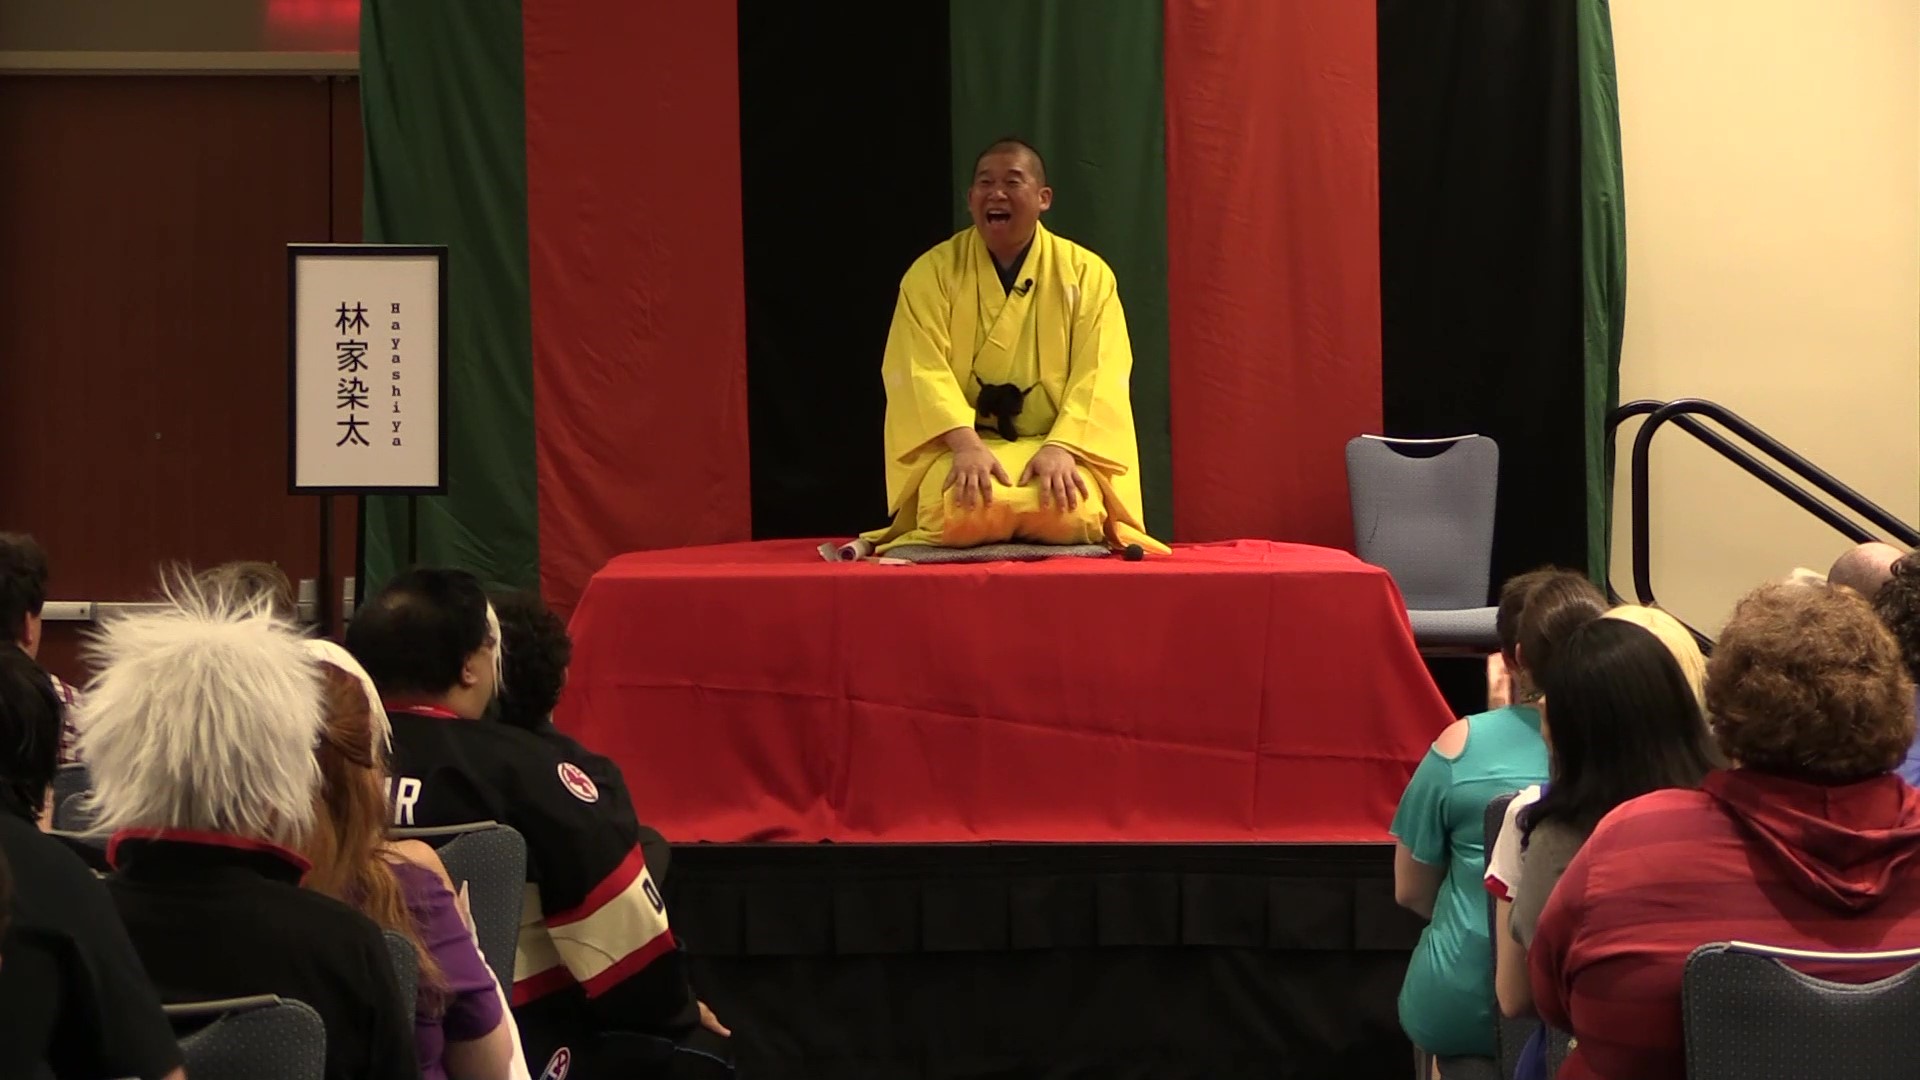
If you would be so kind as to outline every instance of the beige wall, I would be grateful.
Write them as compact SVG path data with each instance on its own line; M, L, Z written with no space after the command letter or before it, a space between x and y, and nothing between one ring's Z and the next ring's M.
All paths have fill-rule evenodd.
M1902 0L1615 0L1612 6L1625 166L1629 281L1621 398L1698 396L1722 402L1908 521L1920 519L1920 2ZM1767 576L1802 565L1824 570L1846 541L1669 425L1660 430L1653 457L1653 587L1662 604L1701 629L1717 630L1737 596ZM1629 428L1620 434L1613 580L1632 594L1626 520Z

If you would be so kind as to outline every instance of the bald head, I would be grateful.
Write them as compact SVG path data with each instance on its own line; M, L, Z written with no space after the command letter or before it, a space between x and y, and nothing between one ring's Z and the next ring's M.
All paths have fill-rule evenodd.
M980 173L983 164L989 157L1005 154L1010 154L1024 159L1024 166L1036 186L1043 188L1047 186L1045 163L1038 151L1023 139L1009 136L1000 138L988 146L977 156L974 168L976 176Z
M1892 577L1892 567L1905 553L1890 544L1876 542L1859 545L1847 551L1833 565L1827 575L1830 585L1849 587L1870 601Z

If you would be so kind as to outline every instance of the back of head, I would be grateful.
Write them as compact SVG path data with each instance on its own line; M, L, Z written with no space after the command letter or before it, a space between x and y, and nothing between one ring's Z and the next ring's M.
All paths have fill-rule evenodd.
M532 731L544 725L559 701L571 659L572 643L564 622L548 608L537 594L527 590L494 594L493 603L500 623L504 687L498 699L499 720Z
M63 706L46 673L21 650L9 642L0 642L0 811L36 820L58 765Z
M88 652L98 672L79 710L79 754L89 763L97 820L102 828L186 829L245 837L297 848L310 832L321 778L313 749L324 730L320 674L297 630L263 605L195 581L171 580L163 607L110 620L91 637Z
M45 604L48 566L44 552L31 536L13 533L0 533L0 641L23 641L27 616L40 616Z
M1537 691L1542 670L1551 663L1558 643L1579 626L1603 614L1606 606L1604 595L1583 575L1569 570L1546 568L1517 576L1503 586L1496 616L1497 628L1510 668L1529 686Z
M1829 585L1849 588L1871 601L1890 578L1893 565L1904 555L1899 549L1888 544L1876 542L1857 545L1844 553L1829 570L1827 580Z
M1696 701L1704 708L1704 691L1706 660L1694 635L1677 619L1661 609L1638 605L1621 605L1605 613L1604 618L1636 625L1650 632L1672 655L1693 692Z
M285 572L274 563L260 561L237 561L222 564L200 574L201 586L239 598L257 600L268 605L275 616L291 623L298 622L298 601L294 585Z
M1913 687L1895 640L1864 600L1850 591L1817 586L1774 584L1759 588L1741 600L1719 638L1708 666L1706 698L1715 737L1728 757L1747 768L1819 783L1846 783L1888 772L1900 764L1914 738Z
M478 579L464 571L444 569L415 569L399 575L356 609L345 636L345 646L369 673L383 696L437 698L458 685L466 659L493 639L495 633L488 598Z
M1872 603L1875 613L1887 627L1898 644L1910 676L1920 681L1920 556L1909 555L1891 564L1889 580L1873 595Z
M1584 832L1591 829L1609 810L1630 799L1662 788L1695 786L1718 763L1691 686L1667 645L1648 630L1622 619L1593 619L1571 631L1560 645L1554 662L1541 674L1553 760L1552 782L1528 818L1530 828L1555 817Z

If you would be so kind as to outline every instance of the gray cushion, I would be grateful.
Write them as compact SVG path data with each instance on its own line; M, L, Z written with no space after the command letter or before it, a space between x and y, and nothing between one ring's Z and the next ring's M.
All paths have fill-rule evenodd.
M1498 649L1495 606L1446 610L1429 610L1409 609L1408 614L1416 643L1421 646L1486 648L1490 651Z
M885 552L884 557L922 564L973 563L1005 561L1038 561L1059 557L1077 557L1096 558L1109 556L1112 552L1105 545L1054 545L1019 543L997 543L968 548L950 548L921 545L901 545Z

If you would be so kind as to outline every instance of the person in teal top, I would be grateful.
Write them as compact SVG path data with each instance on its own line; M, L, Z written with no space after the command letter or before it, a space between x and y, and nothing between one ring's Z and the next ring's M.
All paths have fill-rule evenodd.
M1512 680L1515 703L1462 719L1444 731L1419 764L1399 804L1390 830L1396 839L1395 890L1397 902L1429 919L1412 956L1398 1002L1401 1025L1417 1048L1438 1057L1494 1055L1496 1010L1487 902L1483 884L1486 857L1484 823L1486 807L1493 798L1548 779L1549 763L1533 676L1551 663L1556 643L1605 611L1605 598L1586 578L1569 571L1540 569L1511 579L1501 589L1497 620L1502 655Z

